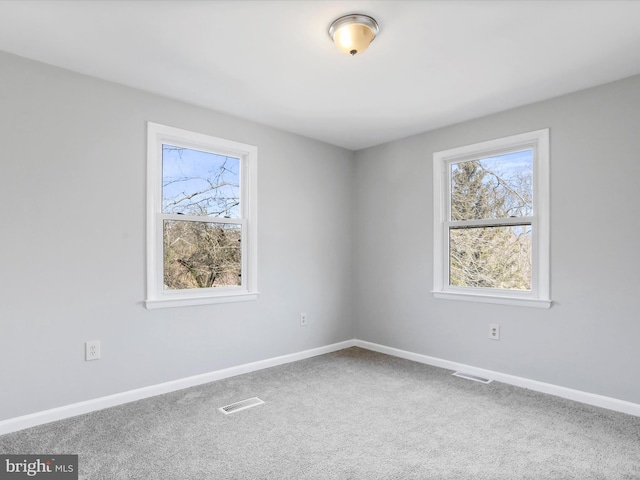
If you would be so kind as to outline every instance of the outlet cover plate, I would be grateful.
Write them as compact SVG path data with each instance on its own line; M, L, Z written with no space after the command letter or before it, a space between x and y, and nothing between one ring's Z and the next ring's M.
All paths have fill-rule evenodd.
M500 340L500 325L498 324L490 324L489 337L491 339L496 340Z
M100 343L98 339L93 341L87 341L85 344L85 360L88 361L96 360L100 359L101 354Z

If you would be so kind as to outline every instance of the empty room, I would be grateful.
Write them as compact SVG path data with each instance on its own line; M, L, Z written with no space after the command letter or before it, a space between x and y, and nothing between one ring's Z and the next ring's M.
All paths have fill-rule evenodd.
M635 212L640 196L640 2L616 0L503 1L352 1L4 0L0 2L0 200L4 209L0 241L0 479L342 479L491 480L640 479L640 228Z

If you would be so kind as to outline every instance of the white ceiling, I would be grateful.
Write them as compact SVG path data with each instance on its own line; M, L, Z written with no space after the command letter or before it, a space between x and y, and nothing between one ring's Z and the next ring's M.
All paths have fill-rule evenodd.
M217 110L355 150L604 83L640 73L640 1L593 0L519 1L457 0L439 1L122 1L21 1L0 0L0 50ZM339 52L326 32L332 20L347 13L365 13L377 19L382 30L368 51L352 58Z

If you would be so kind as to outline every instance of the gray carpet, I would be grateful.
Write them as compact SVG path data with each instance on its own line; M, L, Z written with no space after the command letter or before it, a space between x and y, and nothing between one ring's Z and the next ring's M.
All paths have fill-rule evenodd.
M378 479L640 479L640 418L589 406L495 382L487 385L451 376L452 372L356 348L349 349L164 395L6 435L0 437L0 453L78 453L81 479ZM256 396L267 403L225 417L218 407Z

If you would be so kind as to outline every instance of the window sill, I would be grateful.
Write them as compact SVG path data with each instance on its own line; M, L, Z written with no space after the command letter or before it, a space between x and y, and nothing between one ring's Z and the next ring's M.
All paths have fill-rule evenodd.
M498 304L527 307L540 308L551 308L552 300L531 298L527 298L507 296L491 295L473 293L453 292L432 291L435 298L450 300L470 301L470 302Z
M190 297L170 298L146 300L145 303L145 307L150 310L155 309L190 306L205 305L224 303L251 301L257 300L259 293L257 292L252 292L248 293L242 293L225 295L202 297Z

